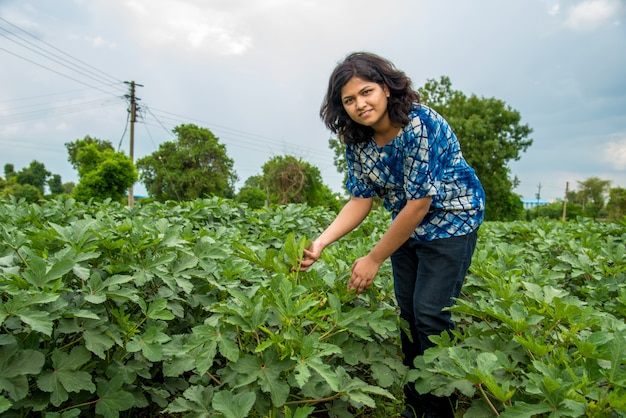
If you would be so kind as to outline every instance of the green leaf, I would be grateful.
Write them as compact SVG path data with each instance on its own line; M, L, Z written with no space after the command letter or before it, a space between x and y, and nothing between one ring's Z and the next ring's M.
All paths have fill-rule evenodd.
M225 332L227 333L219 333L217 337L219 352L231 362L236 362L239 358L240 354L240 350L237 344L236 339L236 333Z
M304 361L299 361L294 370L295 375L294 376L297 384L301 388L308 382L311 377L311 373L308 366Z
M17 343L17 341L15 337L11 335L4 334L0 334L0 346L15 344Z
M149 326L144 333L134 336L127 344L126 349L130 352L134 352L141 351L144 356L149 360L155 362L161 361L163 358L163 344L170 341L171 337L160 331L157 326Z
M478 370L483 373L490 374L499 368L498 360L497 356L493 353L485 353L483 352L478 355L476 359L476 365Z
M135 400L132 394L122 389L123 379L121 376L117 376L108 381L103 380L98 383L97 390L99 397L95 410L97 414L101 414L105 418L116 418L119 416L119 412L127 410L133 407Z
M51 265L53 266L47 271L44 279L46 283L53 281L60 278L72 270L76 264L74 260L68 259L63 259Z
M94 312L90 310L82 309L71 309L67 311L66 312L64 316L70 318L81 318L98 320L100 319L99 315Z
M255 392L245 392L237 394L227 391L220 391L215 393L213 398L212 405L216 410L223 413L226 418L246 418L254 405L256 398Z
M29 249L25 251L29 254L27 268L22 273L22 277L30 284L40 288L44 287L47 284L60 278L71 270L76 264L74 260L68 259L63 259L56 262L48 269L48 260L45 259L36 255L32 250Z
M542 414L547 414L551 412L552 408L551 406L544 403L532 404L525 403L525 402L518 401L514 402L513 406L505 409L500 415L500 417L505 418L531 418L539 416L542 416Z
M395 380L394 376L394 372L386 365L380 362L375 362L371 364L372 376L380 387L387 388L393 384Z
M28 259L28 263L26 268L22 273L22 277L30 284L39 288L43 287L46 282L45 280L47 264L46 260L40 257L35 254L29 249L25 249L25 252L29 255Z
M146 378L152 377L149 371L150 365L149 363L136 360L130 360L123 362L114 359L107 368L106 373L106 377L112 378L116 376L121 376L125 384L130 384L134 383L138 376Z
M3 396L0 396L0 413L6 412L9 408L13 405L12 402Z
M17 345L7 345L5 346L0 346L0 393L5 390L11 399L15 401L22 399L27 396L29 392L28 375L36 375L40 373L45 361L45 356L41 352L29 349L22 350L18 349Z
M241 358L231 366L238 374L239 381L237 387L241 387L256 381L263 392L270 394L273 405L278 407L284 405L290 392L290 386L286 383L282 373L293 365L292 361L279 360L273 349L262 352L262 358L250 355Z
M24 375L35 375L40 373L46 358L43 353L39 351L28 349L18 349L17 345L0 346L0 377L7 378Z
M0 390L8 392L9 397L15 401L23 400L29 393L29 382L27 377L22 375L11 377L0 377Z
M294 413L292 413L291 409L287 406L285 406L285 418L306 418L310 416L315 410L315 408L311 406L307 407L299 407L296 409Z
M323 377L326 382L333 391L339 391L339 381L338 377L329 364L326 364L323 359L318 357L308 360L306 364L312 369L316 371L319 375Z
M164 411L166 413L174 413L193 412L194 414L189 416L202 417L207 417L211 416L212 408L211 404L213 398L214 388L210 386L206 387L195 385L196 386L191 386L184 391L183 398L179 397L177 398L167 406Z
M53 322L50 318L49 313L45 311L28 309L23 309L18 314L19 318L25 323L29 325L34 331L40 332L48 336L51 336L53 328Z
M106 351L115 345L115 341L111 337L107 335L103 332L99 330L92 330L88 329L83 332L83 337L85 340L85 345L88 350L95 354L102 359L106 359Z
M90 374L84 371L76 370L91 359L91 353L83 346L77 346L69 354L56 350L52 354L52 364L55 370L50 370L43 373L38 377L37 382L38 387L43 391L51 393L51 401L55 406L59 406L68 399L68 392L78 392L85 390L92 393L96 390L96 386L92 382Z
M167 300L160 298L156 299L149 304L148 309L146 315L148 318L155 319L169 320L174 319L174 315L167 309Z
M131 282L133 280L133 276L131 275L123 275L117 274L109 277L103 282L102 286L108 289L109 289L113 286L117 286Z

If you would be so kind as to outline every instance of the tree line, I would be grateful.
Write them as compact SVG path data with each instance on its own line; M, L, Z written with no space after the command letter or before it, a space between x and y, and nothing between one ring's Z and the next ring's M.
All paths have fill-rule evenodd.
M65 194L81 201L109 199L123 201L131 185L139 180L145 185L149 199L159 201L185 201L210 196L231 198L255 208L265 205L282 205L290 203L304 203L336 209L340 208L347 196L334 192L324 183L319 169L300 158L288 155L271 157L262 167L261 173L248 178L237 192L234 187L239 179L233 167L235 162L228 154L226 148L210 130L193 124L182 124L174 128L175 139L161 144L155 152L140 159L135 163L122 152L116 151L109 141L88 136L65 144L68 152L68 160L78 174L78 184L69 183L63 184L59 175L50 173L41 162L33 161L30 166L16 172L12 164L5 164L5 179L0 178L0 197L13 196L33 201L44 198L46 185L50 196ZM428 80L420 90L421 101L446 117L457 134L466 160L476 171L485 189L487 197L486 220L513 220L531 216L524 208L519 195L512 191L520 182L510 171L508 163L519 159L532 143L532 128L522 123L520 113L499 99L468 95L453 89L449 78L444 76L437 80ZM579 183L580 189L569 194L567 198L573 216L609 217L618 218L626 214L626 191L621 188L610 188L610 181L593 178ZM338 138L330 138L328 144L334 155L334 163L340 173L346 174L344 146ZM548 205L537 209L535 215L554 217L555 207ZM610 195L608 204L603 200Z
M534 207L526 211L526 219L533 219L539 217L555 219L575 219L578 217L583 217L596 219L619 220L623 219L626 215L626 189L621 187L611 187L611 181L598 178L599 177L591 177L585 180L577 182L579 188L567 191L565 198L549 204Z

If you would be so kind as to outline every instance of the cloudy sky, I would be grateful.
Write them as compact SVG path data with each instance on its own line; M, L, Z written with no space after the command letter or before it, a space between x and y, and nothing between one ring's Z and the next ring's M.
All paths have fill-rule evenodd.
M331 70L347 53L357 50L373 51L390 59L411 77L416 87L445 75L451 78L452 87L468 95L499 98L522 114L522 122L532 127L533 146L509 167L522 184L515 190L525 198L553 200L564 196L566 182L574 190L580 181L594 176L612 181L612 186L626 187L626 0L385 0L55 0L0 0L0 164L12 163L18 171L35 159L66 181L77 181L76 173L68 162L65 144L88 135L107 140L128 153L130 149L127 116L128 81L136 81L141 115L135 127L135 160L156 151L160 143L173 140L172 127L189 122L209 129L225 144L241 181L260 173L262 165L273 156L291 154L319 167L328 186L341 191L341 176L336 172L328 145L329 133L317 116ZM145 189L138 183L134 191L141 194Z

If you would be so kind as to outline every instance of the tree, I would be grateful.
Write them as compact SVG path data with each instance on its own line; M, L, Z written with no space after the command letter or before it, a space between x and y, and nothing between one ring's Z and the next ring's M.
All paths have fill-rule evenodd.
M48 186L50 193L50 194L55 195L63 194L65 191L65 189L62 182L61 176L58 174L53 174L49 180L48 181Z
M258 188L263 189L265 188L263 175L255 175L249 177L245 180L243 188L244 187L254 187Z
M191 124L176 126L173 131L177 136L176 142L163 142L157 151L137 161L137 166L140 171L140 176L150 196L159 201L174 200L182 201L191 200L210 195L231 198L234 194L234 185L238 178L233 169L234 162L227 154L225 146L219 142L210 130Z
M69 195L71 195L76 186L74 182L69 182L67 183L63 183L63 193Z
M333 162L339 173L343 175L343 184L345 185L347 178L347 165L345 152L345 148L341 141L337 138L330 137L328 141L329 147L333 152Z
M611 182L608 180L603 180L597 177L592 177L582 181L578 181L579 188L575 195L582 206L584 215L590 217L595 218L600 217L605 206L605 197L609 191Z
M23 169L16 173L16 179L18 184L25 185L31 185L38 189L41 195L43 195L45 186L48 178L52 173L46 169L44 164L37 161L33 160L28 167ZM6 165L5 170L6 172Z
M508 220L517 219L523 212L523 207L519 196L512 192L518 182L517 178L510 178L509 161L519 160L520 154L532 144L532 140L526 138L533 132L529 126L521 123L520 113L496 98L477 97L476 95L467 96L461 92L452 89L450 79L444 76L439 81L428 80L423 88L419 90L424 103L442 114L448 121L459 139L464 157L475 170L485 189L487 199L486 220Z
M254 186L243 186L239 191L235 197L235 201L242 203L246 203L251 209L257 209L261 208L265 205L266 199L266 194L264 190L258 187Z
M263 165L263 184L271 203L282 205L290 203L306 203L312 206L325 206L334 209L338 209L338 198L327 186L323 184L320 172L318 168L295 157L286 155L273 157Z
M69 160L78 172L79 180L78 185L72 190L72 196L81 202L91 199L103 200L109 198L115 201L121 201L130 187L137 179L137 171L130 158L121 152L115 152L110 142L86 137L71 143L66 143L69 155Z
M7 162L4 167L5 178L8 180L11 177L15 176L14 165L12 164L8 164Z
M0 192L0 198L6 198L12 196L19 200L23 199L28 202L32 203L36 203L43 199L42 194L38 188L30 184L23 184L11 183Z
M618 220L626 216L626 189L620 187L610 188L609 197L609 201L607 205L607 209L609 218L614 220Z
M264 183L263 175L255 175L247 178L235 197L235 201L245 203L251 208L256 209L262 208L266 203L267 195Z
M80 139L70 143L66 143L65 145L69 155L68 160L72 165L75 169L79 170L78 152L82 149L83 151L87 145L95 145L95 149L94 152L114 151L115 149L110 141L102 140L88 136L85 136L82 140ZM88 161L83 154L82 160L83 160L82 164L88 163ZM84 169L89 170L89 167Z

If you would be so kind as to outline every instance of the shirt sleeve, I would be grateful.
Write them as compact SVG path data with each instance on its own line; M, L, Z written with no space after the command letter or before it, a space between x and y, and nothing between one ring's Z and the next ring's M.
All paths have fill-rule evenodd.
M369 177L365 172L362 163L359 158L359 150L356 145L347 145L346 148L347 175L346 188L350 195L359 198L370 198L376 196L376 190Z
M438 140L441 130L438 123L426 124L420 114L413 114L410 123L410 127L405 137L404 179L406 198L412 200L427 197L435 197L439 192L444 172L444 161L445 145Z

